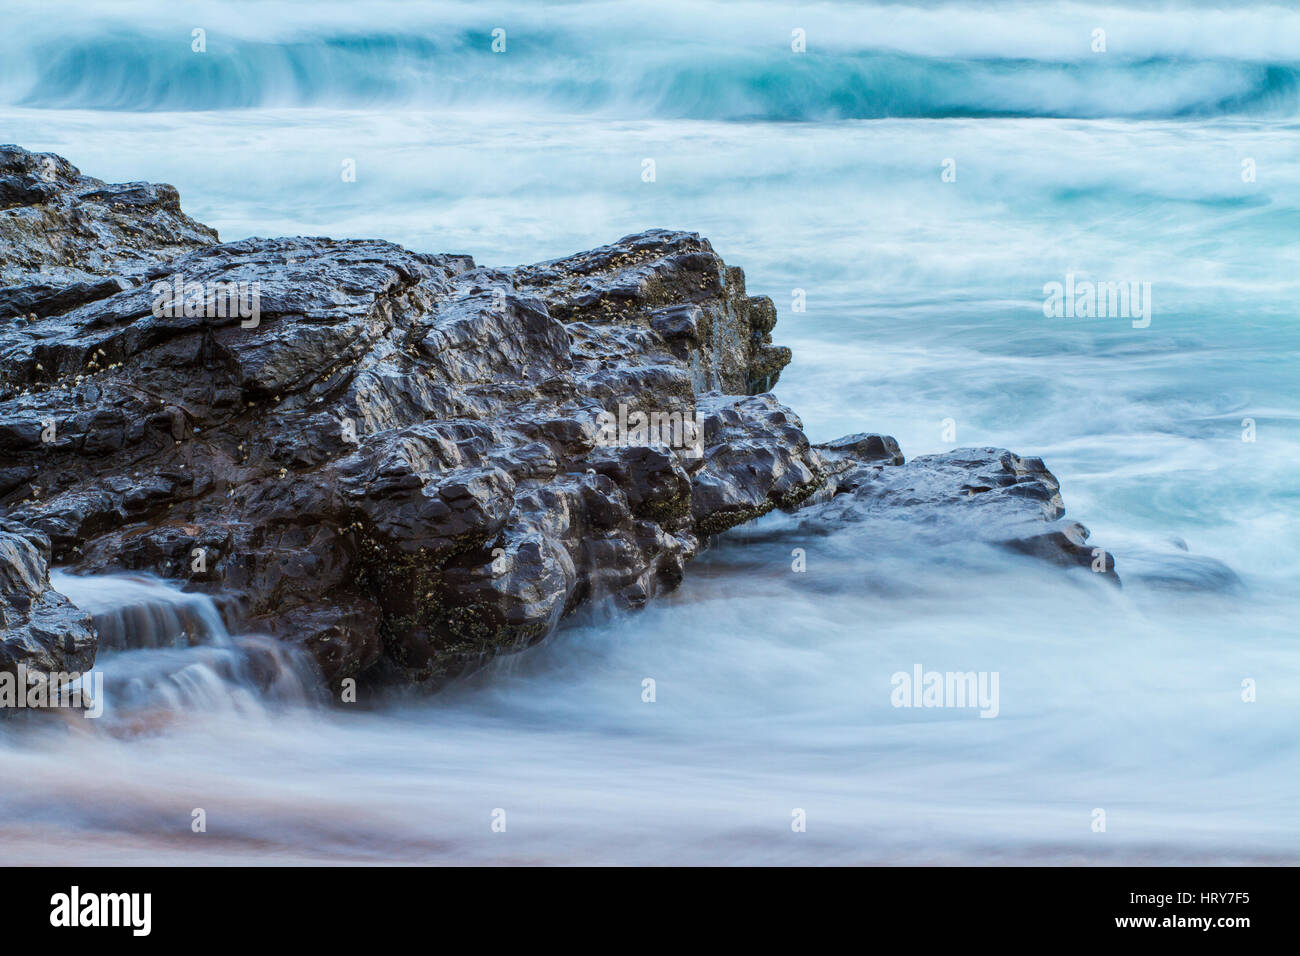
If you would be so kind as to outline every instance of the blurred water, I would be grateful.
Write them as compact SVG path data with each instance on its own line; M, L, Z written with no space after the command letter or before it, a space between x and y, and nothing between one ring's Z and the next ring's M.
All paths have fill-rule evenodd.
M296 233L387 238L423 251L472 253L480 263L511 264L567 254L655 225L699 231L779 307L777 339L796 353L776 390L818 441L861 429L893 433L908 456L987 443L1043 456L1058 477L1069 512L1116 554L1121 593L978 549L951 554L874 524L814 539L780 516L735 533L696 564L681 591L640 615L589 620L437 698L364 711L183 705L147 731L0 731L0 842L9 858L290 860L764 862L1296 861L1297 617L1300 359L1300 162L1295 75L1300 13L1275 7L991 5L596 4L273 4L70 8L77 16L54 19L21 2L0 48L0 140L58 152L100 179L174 182L188 212L228 238ZM889 706L891 674L924 668L1001 673L1000 717ZM1123 319L1044 319L1043 286L1066 277L1150 281L1155 315L1144 330ZM1218 581L1216 560L1238 575L1238 587L1209 594L1167 587L1169 577ZM190 835L190 809L209 809L209 834ZM190 52L190 29L206 24L208 53ZM807 810L808 833L791 833L791 809ZM807 30L808 54L790 52L793 28ZM1091 53L1091 30L1107 29L1107 53ZM1092 809L1107 809L1107 833L1090 831ZM790 571L793 548L806 549L808 573ZM490 831L492 809L507 810L507 833ZM489 51L496 26L507 30L507 53ZM1258 702L1241 702L1242 680L1258 681ZM641 702L644 678L657 680L657 702Z
M101 645L94 669L104 676L103 718L115 730L140 726L140 720L168 722L174 712L226 710L240 714L262 714L282 706L304 706L324 701L320 675L306 655L267 635L230 634L215 602L207 595L181 592L177 586L148 574L78 576L55 570L51 575L51 585L92 616Z

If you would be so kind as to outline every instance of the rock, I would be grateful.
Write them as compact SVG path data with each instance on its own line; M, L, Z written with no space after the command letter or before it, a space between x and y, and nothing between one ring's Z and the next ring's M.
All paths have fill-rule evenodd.
M1114 573L1114 558L1108 552L1087 546L1086 541L1091 534L1086 527L1076 522L1071 522L1044 532L1004 539L1003 543L1009 548L1065 567L1082 566L1102 575L1117 584L1118 580Z
M883 465L903 465L905 460L897 441L891 436L858 432L814 447L820 467L828 479L808 501L808 505L825 503L837 495L854 490L865 481L873 480Z
M78 252L77 275L41 273L49 289L23 291L37 318L0 328L0 450L6 459L0 502L13 517L48 536L57 560L81 572L142 569L236 596L250 624L311 649L331 683L360 675L432 684L549 634L566 612L597 597L635 608L679 582L704 537L808 496L823 480L797 419L769 396L749 396L775 382L790 354L770 343L776 310L694 234L654 230L573 257L509 270L477 268L467 256L416 254L386 242L299 238L221 243L183 215L165 187L106 187L59 163L50 183L33 179L42 157L7 148L3 162L47 211L78 208L97 223L97 252ZM28 270L40 260L36 213L25 205L0 211L0 235ZM135 246L116 229L133 215L148 220L147 241ZM629 436L626 421L643 414L657 426Z
M105 297L123 275L180 253L218 241L216 231L187 217L181 210L177 190L170 185L141 183L111 185L83 175L62 157L47 153L33 153L12 145L0 146L0 281L0 320L19 312L40 317Z
M1111 554L1087 545L1088 529L1076 522L1060 522L1065 512L1057 480L1039 458L1019 456L999 448L963 448L936 455L920 456L904 464L872 464L897 460L897 443L888 437L854 435L817 447L830 453L835 463L824 469L831 475L826 488L801 514L810 530L820 530L881 515L910 522L920 534L937 532L943 538L981 541L1068 567L1081 566L1093 570L1112 583L1119 584Z
M891 436L875 434L859 433L814 446L827 457L847 458L860 463L877 463L893 465L903 465L905 460L897 441Z
M77 608L65 597L52 589L49 580L50 541L45 535L11 521L0 519L0 672L18 676L20 665L39 675L81 673L93 665L96 651L96 640L90 616Z
M1080 533L1043 525L1061 507L1055 480L1038 461L987 448L904 462L894 439L864 433L812 448L797 417L767 393L791 357L771 339L777 311L696 234L653 229L577 255L513 269L481 268L465 255L420 255L390 243L297 237L226 242L182 213L171 186L100 184L59 159L4 146L0 151L0 269L7 285L0 302L27 318L0 324L0 509L23 529L6 553L16 572L8 647L33 657L70 638L68 661L94 655L84 618L43 583L50 559L81 573L143 569L234 599L247 624L310 650L333 687L348 678L434 686L500 653L539 641L581 603L605 599L635 609L678 583L707 538L780 507L832 523L883 507L924 521L959 519L1054 560L1082 560Z
M693 478L692 510L697 528L704 534L715 534L762 515L777 507L793 508L817 490L825 479L817 458L802 431L802 421L768 394L745 398L709 395L703 397L705 458L703 466Z
M345 602L328 601L301 605L280 613L271 614L259 623L281 640L304 650L314 659L327 683L332 687L339 687L343 679L364 673L379 661L382 653L382 643L379 632L380 618L379 608L363 597L355 596Z

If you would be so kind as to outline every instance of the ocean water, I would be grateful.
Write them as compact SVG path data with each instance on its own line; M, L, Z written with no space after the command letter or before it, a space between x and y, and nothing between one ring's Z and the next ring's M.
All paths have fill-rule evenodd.
M102 720L0 728L0 862L1113 863L1297 862L1300 857L1300 645L1300 387L1300 11L1265 5L1152 4L392 3L51 4L14 0L0 45L0 140L63 154L91 176L175 183L186 211L230 239L287 234L375 237L502 266L563 255L654 226L697 230L779 308L776 338L795 352L774 393L799 413L814 441L862 430L895 434L908 457L974 444L1042 456L1060 480L1067 511L1115 556L1123 590L956 541L937 543L895 526L857 525L817 537L780 514L728 534L693 565L682 589L631 616L594 607L541 646L499 662L441 695L357 709L324 707L298 664L256 635L228 634L217 610L157 579L62 580L67 593L120 631L123 647L101 654L110 705ZM891 677L915 668L998 674L998 710L893 707ZM1150 282L1151 319L1045 317L1044 286L1065 280ZM191 832L193 809L206 810L207 833Z

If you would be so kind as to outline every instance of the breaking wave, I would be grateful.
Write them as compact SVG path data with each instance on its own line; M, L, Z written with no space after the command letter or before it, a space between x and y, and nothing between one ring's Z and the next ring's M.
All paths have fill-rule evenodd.
M796 121L851 119L980 117L1185 118L1216 116L1295 116L1300 102L1300 63L1285 40L1300 35L1300 13L1239 10L1229 22L1211 10L1198 16L1194 33L1183 14L1111 10L1103 16L1065 6L1052 11L996 4L989 12L943 6L907 11L871 4L793 14L770 4L747 5L744 18L713 4L692 5L673 17L649 18L640 5L565 5L545 17L527 6L437 4L413 10L366 4L365 18L335 4L312 5L312 30L298 25L304 6L279 0L234 26L216 21L197 28L164 5L130 23L103 19L93 7L75 23L37 26L38 34L0 40L0 100L16 107L156 111L301 106L334 107L478 108L500 104L566 113L591 112L630 118ZM1094 19L1112 25L1105 52L1094 52ZM802 30L806 52L793 51L795 30ZM1015 17L1015 37L1005 27Z

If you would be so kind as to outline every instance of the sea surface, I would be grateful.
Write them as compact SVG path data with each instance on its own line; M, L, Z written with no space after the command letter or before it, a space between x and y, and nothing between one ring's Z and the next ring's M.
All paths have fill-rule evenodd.
M698 231L779 308L775 338L795 353L775 390L817 442L860 430L894 434L909 457L979 444L1042 456L1060 480L1068 514L1114 555L1124 588L958 543L960 567L934 541L861 525L813 539L780 514L729 533L692 565L682 588L637 614L590 608L543 645L504 660L441 694L370 707L325 707L307 672L262 637L229 632L212 602L155 579L56 577L57 586L119 632L125 648L101 653L109 709L101 720L0 724L0 863L1300 863L1300 10L1265 5L1009 3L357 3L338 0L112 4L9 1L0 42L0 141L60 153L93 177L174 183L187 213L232 239L296 234L378 238L503 266L561 256L655 226ZM916 668L998 675L998 710L894 707L892 675ZM1045 285L1073 281L1150 283L1150 324L1123 317L1046 317Z

